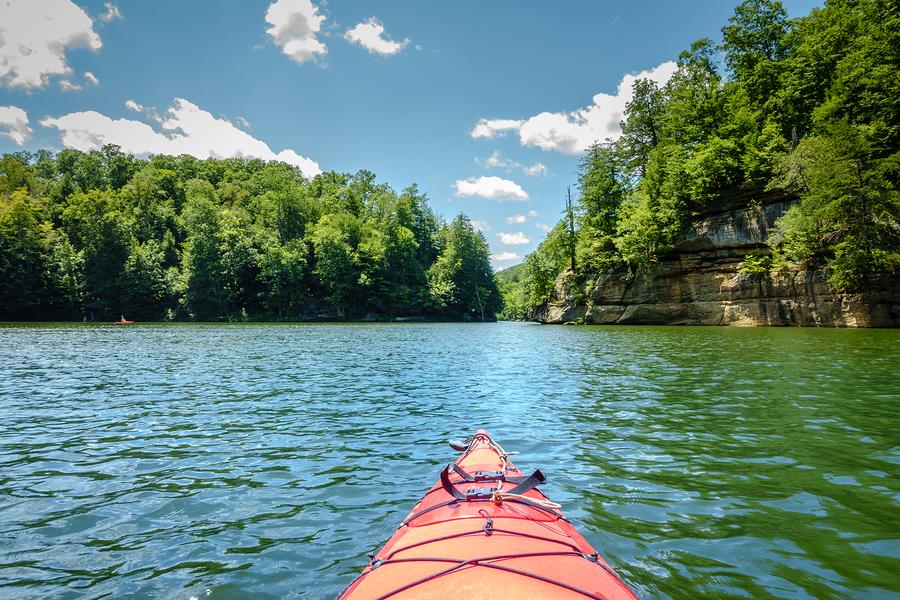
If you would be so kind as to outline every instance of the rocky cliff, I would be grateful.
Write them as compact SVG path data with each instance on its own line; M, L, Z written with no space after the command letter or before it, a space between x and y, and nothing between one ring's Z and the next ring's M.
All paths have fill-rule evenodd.
M767 251L766 240L775 222L795 200L776 194L764 194L747 203L747 198L733 198L720 213L702 215L689 229L678 244L649 271L630 277L626 274L605 274L576 282L571 271L566 271L558 278L549 303L534 312L533 319L546 323L580 322L594 324L688 324L748 326L776 325L858 327L900 327L900 285L895 277L886 275L863 294L848 295L837 292L828 283L828 274L823 270L793 270L764 274L742 274L738 271L749 253Z

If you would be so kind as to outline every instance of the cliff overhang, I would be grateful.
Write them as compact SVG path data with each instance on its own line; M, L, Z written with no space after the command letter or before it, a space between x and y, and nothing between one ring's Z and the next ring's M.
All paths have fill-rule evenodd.
M900 327L900 286L895 275L886 274L876 279L863 294L838 293L828 281L829 273L824 269L787 269L761 274L743 274L740 269L749 254L769 251L766 241L777 219L797 200L775 192L733 199L717 212L699 215L675 246L652 267L634 274L618 273L576 277L572 271L565 271L557 279L549 301L529 316L541 323L638 324L766 326Z

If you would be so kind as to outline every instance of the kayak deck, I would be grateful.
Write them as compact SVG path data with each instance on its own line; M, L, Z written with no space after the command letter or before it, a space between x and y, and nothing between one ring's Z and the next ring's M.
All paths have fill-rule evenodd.
M635 600L635 596L604 560L561 514L559 505L552 502L535 487L545 480L539 470L527 476L508 460L508 454L483 431L478 431L457 461L443 470L438 481L415 506L396 532L342 595L341 599L410 598L445 598L461 594L468 599L505 598L597 598L609 600Z

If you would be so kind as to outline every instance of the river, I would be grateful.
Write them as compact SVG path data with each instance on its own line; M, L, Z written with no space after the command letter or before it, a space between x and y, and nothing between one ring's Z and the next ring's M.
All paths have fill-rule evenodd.
M872 330L543 326L520 323L489 324L17 325L0 326L0 597L25 598L331 598L347 585L456 454L444 442L486 427L505 448L521 451L515 462L524 470L540 467L549 476L544 490L641 596L649 598L900 598L900 330Z

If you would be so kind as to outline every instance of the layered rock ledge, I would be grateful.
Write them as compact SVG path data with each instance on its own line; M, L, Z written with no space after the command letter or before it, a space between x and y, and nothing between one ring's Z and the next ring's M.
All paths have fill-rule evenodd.
M549 302L535 311L531 318L544 323L639 324L770 326L900 327L900 286L896 278L886 274L862 294L843 294L832 288L825 270L790 270L764 274L741 274L739 270L748 253L767 249L766 240L775 222L792 204L794 200L769 193L746 206L704 216L692 225L679 243L650 270L630 277L626 274L605 274L576 282L572 271L563 272L557 280Z

